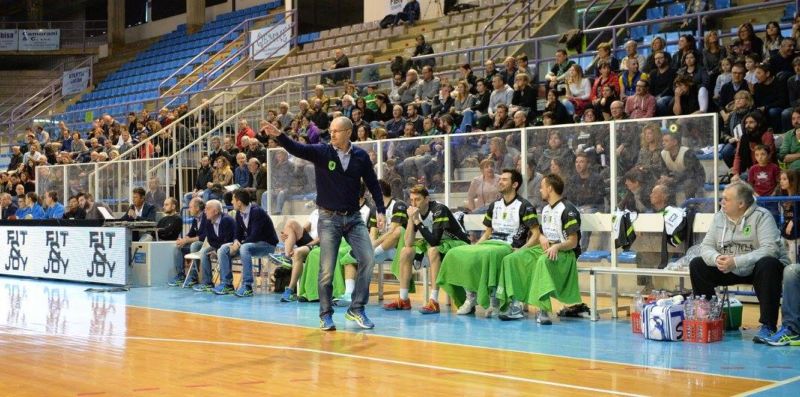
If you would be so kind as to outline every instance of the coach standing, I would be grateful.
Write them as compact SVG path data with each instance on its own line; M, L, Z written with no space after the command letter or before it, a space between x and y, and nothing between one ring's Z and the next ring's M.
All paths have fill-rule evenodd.
M382 228L385 221L382 195L372 163L367 152L351 144L352 122L347 117L336 117L330 125L331 144L301 144L294 141L271 125L267 125L269 135L276 137L278 144L291 154L311 162L315 165L317 200L319 211L318 227L320 243L320 259L319 288L321 329L327 331L336 330L332 317L332 282L334 268L341 239L345 238L352 247L352 253L358 262L358 273L351 304L344 317L355 322L362 328L370 329L375 326L366 316L364 308L369 298L369 288L374 260L372 247L367 228L359 212L359 192L362 179L375 200L377 209L378 229Z

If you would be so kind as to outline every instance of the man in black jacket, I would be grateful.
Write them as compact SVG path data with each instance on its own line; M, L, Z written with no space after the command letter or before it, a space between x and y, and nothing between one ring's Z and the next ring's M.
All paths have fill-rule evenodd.
M213 171L210 166L210 160L209 156L203 156L200 161L200 167L197 172L193 191L190 192L184 195L184 206L188 206L192 198L197 197L202 197L203 192L207 189L207 184L213 180Z
M163 201L163 209L164 215L157 223L159 241L169 241L176 240L180 235L182 227L182 220L177 211L178 201L170 196Z

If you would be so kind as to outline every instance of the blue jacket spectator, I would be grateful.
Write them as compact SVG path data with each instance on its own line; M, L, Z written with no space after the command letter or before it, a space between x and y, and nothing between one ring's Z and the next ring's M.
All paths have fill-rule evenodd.
M249 205L247 226L245 227L242 213L237 211L236 216L236 228L235 239L243 244L247 243L266 242L274 246L279 242L272 220L262 208L254 204Z
M56 202L52 206L48 206L45 211L45 219L62 219L65 211L63 204Z
M16 215L17 219L45 219L45 213L41 206L38 203L38 198L35 193L31 192L26 195L25 201L26 207L21 208L16 211ZM31 201L31 195L33 195L35 201Z
M236 221L230 216L222 212L215 222L209 219L204 217L198 233L198 237L200 241L207 240L211 247L216 250L220 248L223 244L233 242L236 231ZM215 224L217 225L215 229Z

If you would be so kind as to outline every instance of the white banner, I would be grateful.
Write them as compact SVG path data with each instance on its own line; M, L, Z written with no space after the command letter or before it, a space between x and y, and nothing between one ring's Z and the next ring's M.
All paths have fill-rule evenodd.
M386 15L393 14L401 13L404 7L404 0L388 0L387 3L387 11Z
M37 30L19 30L18 39L18 47L19 51L47 51L58 50L60 47L60 29L39 29Z
M253 60L261 60L269 58L278 57L285 55L289 52L292 35L292 27L290 22L284 22L284 23L268 27L250 31L250 43L255 43L250 47L251 51L250 55Z
M17 51L18 47L18 31L15 29L2 29L0 32L0 51Z
M90 67L84 67L64 72L62 78L62 97L79 93L88 88L90 81L91 71Z
M0 274L5 275L41 278L116 285L125 285L127 281L129 231L125 228L93 227L21 226L0 226Z

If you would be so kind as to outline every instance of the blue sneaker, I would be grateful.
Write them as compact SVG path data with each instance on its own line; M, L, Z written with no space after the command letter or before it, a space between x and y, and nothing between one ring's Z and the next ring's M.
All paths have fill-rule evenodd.
M800 341L800 336L796 333L790 328L786 326L782 326L778 331L769 337L764 340L764 342L771 346L786 346L791 344L794 342Z
M292 302L297 300L297 296L290 287L286 287L282 294L281 299L280 297L280 302Z
M763 344L765 344L767 339L771 337L776 331L776 329L767 325L762 324L758 332L753 338L753 342Z
M240 297L249 297L253 296L253 290L251 286L249 286L241 285L234 293L235 296Z
M352 321L357 322L358 326L364 329L373 329L375 324L370 321L365 312L364 309L359 309L354 311L349 308L345 314L345 318Z
M230 294L234 292L234 289L232 285L219 284L211 290L214 294L219 295L226 295Z
M167 285L171 287L175 287L182 286L186 278L182 275L176 275L173 279L168 282Z
M324 331L335 331L336 327L334 323L332 318L332 314L324 314L320 319L320 329Z
M197 284L192 287L192 289L196 292L204 292L211 291L214 287L213 285L209 284Z
M292 266L292 261L289 257L282 253L278 254L273 253L268 255L271 260L272 261L276 264L283 267L287 268L291 268Z

